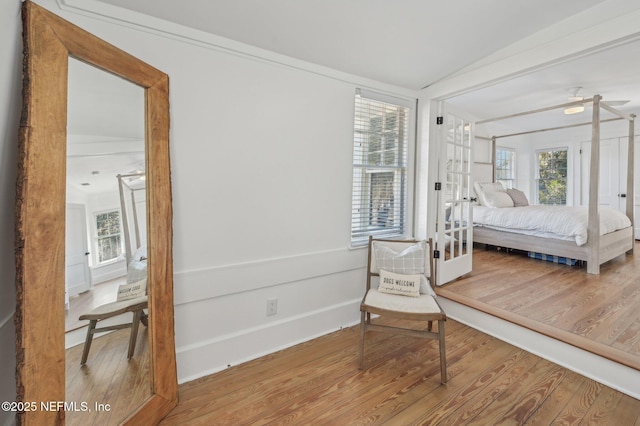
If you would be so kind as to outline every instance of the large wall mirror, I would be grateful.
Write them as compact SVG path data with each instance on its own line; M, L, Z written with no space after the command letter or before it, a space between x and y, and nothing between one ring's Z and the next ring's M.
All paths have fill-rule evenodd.
M168 77L163 73L28 1L23 4L24 78L23 89L24 105L21 122L16 217L17 308L16 313L17 401L37 402L37 409L18 413L20 424L156 424L178 403L173 317L172 222L169 153ZM124 291L139 289L142 282L147 290L133 298L141 303L137 341L131 353L131 328L96 334L85 360L84 352L88 320L78 322L78 318L112 302L130 305ZM104 322L131 323L134 310ZM100 377L111 377L109 388L96 389ZM80 301L85 294L94 294L93 301ZM56 402L52 407L39 405Z

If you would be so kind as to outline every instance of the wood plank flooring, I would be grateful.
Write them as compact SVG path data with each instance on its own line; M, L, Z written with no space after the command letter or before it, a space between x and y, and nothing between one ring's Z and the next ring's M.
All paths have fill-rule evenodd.
M640 243L636 242L635 254L622 256L606 263L602 266L600 275L588 275L584 267L563 265L529 258L525 255L494 250L474 249L474 271L437 289L439 295L521 325L613 360L633 368L640 369Z
M98 306L115 301L117 297L118 289L118 285L126 283L126 276L118 278L94 285L89 291L70 297L69 308L65 313L65 333L88 325L88 320L78 320L79 316L88 312Z
M94 337L87 363L83 366L79 365L84 345L78 345L66 350L66 402L76 402L79 408L83 401L92 411L66 411L66 426L80 425L84 426L93 425L118 425L126 413L130 413L142 403L151 393L149 377L148 333L146 327L140 326L133 359L128 360L127 355L130 333L130 329L124 329ZM96 411L96 404L108 404L109 410Z
M509 425L592 424L640 425L640 402L630 397L452 320L447 320L447 354L449 383L440 385L437 342L373 332L368 333L364 371L357 370L359 327L348 328L180 386L180 403L161 424L166 425L361 425L369 424L406 425Z

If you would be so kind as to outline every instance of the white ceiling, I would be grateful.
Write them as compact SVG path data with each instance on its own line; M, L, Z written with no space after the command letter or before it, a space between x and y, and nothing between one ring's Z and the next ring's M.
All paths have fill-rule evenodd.
M448 99L449 102L484 119L504 116L520 112L557 105L569 102L570 88L581 87L579 96L590 98L597 94L602 96L602 102L629 101L623 105L612 105L618 110L628 113L640 113L640 41L635 41L590 55L508 80L498 84ZM568 116L560 109L521 118L506 120L486 125L488 136L497 136L517 130L522 131L540 129L543 122L545 127L551 127L591 121L592 110L588 105L584 113ZM602 119L613 118L612 114L601 110Z
M138 171L144 171L145 164L144 153L144 89L114 75L105 72L71 58L69 62L68 114L67 127L67 177L68 185L77 191L87 194L118 192L117 174L123 175Z
M186 2L171 0L99 0L106 3L221 36L306 61L379 81L413 89L421 89L502 48L553 24L602 2L602 0L547 0L525 1L501 0L216 0L191 0Z
M606 14L608 9L631 10L633 1L619 0L538 0L529 2L508 0L217 0L192 0L186 3L172 0L99 0L106 3L200 30L316 64L390 84L416 90L429 86L510 45L576 15L593 12L589 8L601 6L598 13ZM631 100L621 111L640 111L640 43L634 43L592 56L569 62L461 96L449 100L480 118L487 118L566 102L571 87L583 87L580 95L588 97L599 93L606 100ZM513 122L487 126L486 132L503 132L506 127L521 128L521 123ZM555 116L562 123L562 113ZM578 115L574 120L585 120Z
M103 3L155 17L319 65L397 86L415 90L429 86L508 46L566 19L596 6L606 9L612 4L633 9L633 0L538 0L529 2L508 0L195 0L184 2L172 0L96 0ZM618 109L628 112L640 111L640 41L631 43L540 70L447 100L479 118L490 118L566 102L572 87L582 86L581 96L603 95L604 100L630 100ZM523 119L483 126L488 136L526 129ZM568 119L558 110L541 117L548 125L567 124L567 120L589 121L588 111ZM84 118L77 122L76 133L89 132L80 126L91 121L86 109ZM95 111L101 116L124 117L128 112ZM116 137L138 139L134 130ZM94 167L84 160L82 174ZM107 128L122 127L122 118L117 126L107 122Z

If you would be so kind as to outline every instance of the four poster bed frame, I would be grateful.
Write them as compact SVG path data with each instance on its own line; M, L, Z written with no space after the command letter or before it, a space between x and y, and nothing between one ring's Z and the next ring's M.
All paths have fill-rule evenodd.
M575 259L587 262L587 274L599 274L601 264L625 253L633 254L634 245L634 123L635 115L621 112L602 102L600 95L595 95L593 98L496 118L475 122L478 124L537 113L589 103L593 102L593 118L590 122L491 137L494 170L493 178L495 182L495 161L496 139L534 133L588 125L592 126L588 219L588 239L586 245L578 246L575 242L506 232L480 226L473 229L473 241L478 243ZM632 226L600 236L599 203L600 127L601 123L616 120L627 120L629 125L627 189L626 206L626 215L631 221ZM613 113L617 118L601 120L600 115L601 108Z
M139 187L130 186L127 182L128 179L136 177L139 178L145 176L145 172L136 173L121 175L117 174L121 207L122 225L124 232L127 266L128 268L132 260L133 256L137 249L146 244L141 241L139 219L136 204L136 192L146 190L146 185ZM131 209L128 210L125 193L125 187L129 190L131 198ZM132 240L130 224L129 212L131 212L134 232L134 238ZM145 216L140 219L146 220L146 212Z

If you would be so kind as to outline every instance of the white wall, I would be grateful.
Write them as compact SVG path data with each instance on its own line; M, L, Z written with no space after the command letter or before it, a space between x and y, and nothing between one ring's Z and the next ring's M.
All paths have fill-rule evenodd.
M527 136L527 140L518 141L513 138L507 138L500 140L499 145L516 148L518 185L526 193L532 203L535 199L536 184L535 179L536 155L537 150L552 148L568 148L568 172L569 176L567 200L574 205L580 205L585 203L581 196L581 185L588 185L589 179L588 170L581 170L581 156L580 151L582 144L591 140L591 126L538 133ZM601 140L628 136L628 128L626 122L621 121L614 123L605 123L601 129ZM636 164L636 171L640 169L640 165ZM601 169L601 175L606 172Z
M203 40L197 42L149 30L141 31L127 24L89 18L68 10L61 11L54 0L43 0L38 3L165 72L170 76L171 149L174 225L175 316L179 382L187 381L357 322L364 283L365 250L350 248L351 186L354 95L357 86L409 99L418 97L416 93L315 66L195 32L188 33ZM266 300L274 297L278 299L278 315L266 317ZM9 62L20 60L18 53ZM16 153L8 162L13 166ZM170 30L183 31L172 25Z
M13 317L15 310L15 278L14 233L15 194L18 128L21 109L21 86L22 46L21 39L20 2L17 0L9 2L5 1L0 4L0 25L3 29L3 35L0 40L0 103L0 278L0 401L15 401L15 331ZM0 411L0 425L13 424L14 418L12 413Z

